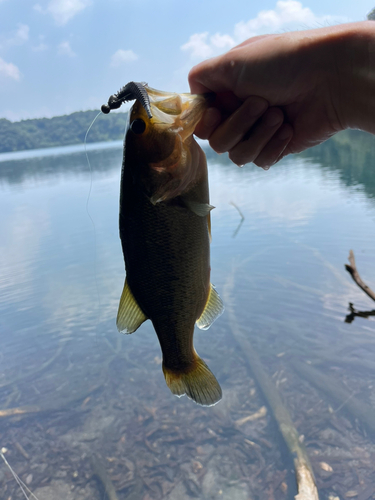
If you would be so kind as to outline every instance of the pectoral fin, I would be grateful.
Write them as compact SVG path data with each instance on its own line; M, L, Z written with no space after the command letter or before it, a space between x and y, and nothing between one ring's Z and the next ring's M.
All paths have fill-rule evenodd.
M209 215L211 210L215 208L215 207L207 203L202 203L182 197L182 199L186 207L194 213L199 216L202 217Z
M148 319L141 309L134 297L126 280L125 281L124 288L120 300L116 324L117 328L121 333L125 333L130 334L137 330L142 323Z
M205 330L209 328L212 324L224 311L224 306L222 301L220 297L216 291L213 285L211 285L209 296L204 310L200 318L196 321L196 325L201 329Z

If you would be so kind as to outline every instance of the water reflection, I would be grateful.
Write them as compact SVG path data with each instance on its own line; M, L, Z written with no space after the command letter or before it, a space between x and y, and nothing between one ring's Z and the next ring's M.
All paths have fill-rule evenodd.
M301 156L311 158L318 162L322 168L329 172L337 172L341 181L347 186L360 186L369 198L375 198L375 171L374 167L375 149L375 139L373 135L357 130L347 130L338 134L330 140L303 153Z
M91 175L91 171L103 174L113 169L118 169L121 164L122 154L121 148L122 146L121 140L114 143L99 143L96 145L86 145L90 160L91 170L86 160L85 153L83 145L55 148L33 151L23 151L22 154L14 153L8 153L0 154L0 185L19 184L51 179L55 180L59 177L65 177L71 173L75 176L82 175Z
M375 316L375 310L365 311L359 311L355 309L353 303L349 303L349 308L350 312L345 318L345 322L347 323L351 323L354 321L355 317L367 318L371 316Z
M102 499L104 495L100 467L114 484L119 499L170 500L223 498L232 500L292 498L296 492L292 461L257 384L246 357L233 337L233 322L227 311L207 332L195 332L197 351L209 364L223 388L223 401L213 408L196 407L189 399L172 397L164 381L157 337L148 321L134 335L122 337L116 332L115 319L125 273L118 234L118 196L122 153L120 149L90 151L94 182L88 208L96 229L85 211L91 176L83 153L0 162L0 446L8 449L6 456L16 471L40 499ZM368 500L375 489L372 457L375 452L375 439L365 420L354 414L350 402L370 413L375 405L374 379L375 317L358 317L350 324L344 322L349 301L359 310L370 310L373 304L351 280L344 268L349 248L354 249L359 267L366 270L368 285L375 284L373 183L363 163L346 178L345 156L342 163L321 163L318 158L286 158L281 165L266 172L251 166L238 170L226 158L208 151L212 205L212 280L232 311L242 335L249 340L279 393L307 447L322 498L335 496ZM0 498L22 498L11 474L0 467ZM340 400L319 386L317 373L339 389Z

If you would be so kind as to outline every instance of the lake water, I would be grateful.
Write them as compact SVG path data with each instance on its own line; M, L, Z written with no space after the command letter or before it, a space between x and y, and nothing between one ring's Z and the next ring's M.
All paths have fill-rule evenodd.
M335 143L302 156L288 157L267 172L249 164L241 169L207 149L212 211L212 279L227 309L208 331L195 331L195 346L217 377L223 389L223 399L216 407L202 408L186 398L175 398L164 383L159 343L149 321L131 336L123 336L116 331L115 320L125 273L118 231L118 203L122 152L120 143L97 146L88 152L92 168L91 175L83 150L76 147L0 156L0 446L13 469L40 500L115 499L144 500L222 499L227 500L278 500L294 498L296 491L293 461L251 366L251 356L255 356L288 410L312 463L320 498L368 500L375 497L375 316L347 318L349 302L358 311L372 311L375 305L351 279L344 267L352 248L362 279L375 290L375 158L373 144L369 139L356 158L354 142L342 150ZM24 498L10 471L0 460L0 499Z

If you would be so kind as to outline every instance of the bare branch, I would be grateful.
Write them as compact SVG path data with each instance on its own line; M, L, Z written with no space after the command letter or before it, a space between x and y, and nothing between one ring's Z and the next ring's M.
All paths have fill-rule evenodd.
M346 270L349 272L355 282L371 299L375 301L375 294L362 280L357 270L353 251L351 250L350 249L349 258L350 265L346 264L345 265Z

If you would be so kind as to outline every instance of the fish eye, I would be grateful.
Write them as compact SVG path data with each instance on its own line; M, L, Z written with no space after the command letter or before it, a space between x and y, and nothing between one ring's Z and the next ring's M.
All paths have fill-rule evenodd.
M130 127L132 131L136 134L141 134L145 131L146 127L146 126L145 122L141 119L136 119L131 123Z

